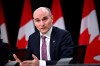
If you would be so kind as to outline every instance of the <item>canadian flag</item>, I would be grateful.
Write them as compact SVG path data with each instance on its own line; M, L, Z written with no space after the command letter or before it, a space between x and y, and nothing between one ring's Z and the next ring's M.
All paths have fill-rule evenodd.
M18 49L26 49L27 47L29 35L33 33L35 30L35 29L32 18L32 10L30 0L24 0L24 4L22 14L20 26L18 35L17 46Z
M52 7L52 13L54 17L54 20L53 25L62 29L65 29L64 18L63 20L62 10L60 4L60 0L53 0Z
M84 63L100 63L100 37L98 24L97 19L95 7L94 2L94 0L84 0L83 12L82 17L81 25L80 34L79 41L79 45L87 45L85 57Z
M5 18L4 17L3 9L1 0L0 1L0 25L1 35L0 39L1 38L3 43L8 43L8 38L6 26L5 22L6 22Z

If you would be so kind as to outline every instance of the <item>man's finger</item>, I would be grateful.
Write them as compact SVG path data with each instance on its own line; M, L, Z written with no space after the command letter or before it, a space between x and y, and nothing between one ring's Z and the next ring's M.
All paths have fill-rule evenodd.
M16 61L17 62L21 63L21 60L15 55L17 54L13 54L13 56Z
M14 59L17 60L18 59L16 55L17 54L13 54Z
M38 59L33 53L32 56L34 59Z

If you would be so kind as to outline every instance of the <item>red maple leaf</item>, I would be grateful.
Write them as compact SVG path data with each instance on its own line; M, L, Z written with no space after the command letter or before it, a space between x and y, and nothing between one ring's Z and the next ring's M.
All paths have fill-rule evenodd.
M18 40L17 45L18 49L25 49L28 43L26 39L25 38L25 34L22 39Z

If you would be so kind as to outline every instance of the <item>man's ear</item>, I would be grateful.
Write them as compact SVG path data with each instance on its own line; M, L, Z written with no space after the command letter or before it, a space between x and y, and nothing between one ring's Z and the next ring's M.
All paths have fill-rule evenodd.
M52 15L51 14L52 24L54 20L54 16Z

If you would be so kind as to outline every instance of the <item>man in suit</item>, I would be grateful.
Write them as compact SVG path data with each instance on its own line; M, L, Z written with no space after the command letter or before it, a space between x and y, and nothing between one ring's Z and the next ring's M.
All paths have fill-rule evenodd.
M73 51L73 47L74 45L69 31L65 30L52 26L53 20L53 16L50 10L51 9L49 9L45 7L40 7L36 9L33 14L33 20L35 25L38 30L31 35L29 37L27 49L28 52L26 58L28 60L26 60L22 62L19 60L15 54L13 55L17 62L19 62L22 66L29 65L29 66L32 65L38 66L41 65L39 66L44 65L42 66L48 65L52 65L56 64L57 61L63 58L68 58L72 57ZM46 54L46 58L45 60L41 59L43 58L42 55L42 48L41 50L42 46L42 36L46 36L46 46L47 46L45 50L44 51L46 50L47 55L46 53L45 56Z

